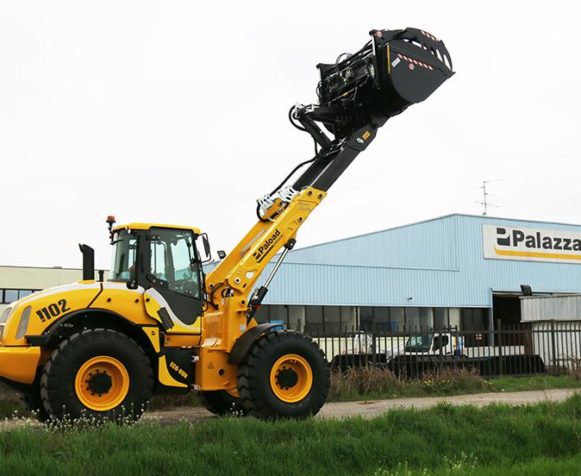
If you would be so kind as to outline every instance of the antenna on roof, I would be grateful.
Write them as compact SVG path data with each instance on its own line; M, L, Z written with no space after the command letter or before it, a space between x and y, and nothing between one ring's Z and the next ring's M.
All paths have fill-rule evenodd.
M482 201L478 201L474 202L483 206L483 211L482 216L488 216L488 207L493 207L498 208L498 205L490 203L488 197L490 196L494 196L494 194L490 194L487 190L487 184L494 182L502 181L505 179L497 179L493 180L486 180L482 181L482 186L478 187L482 190Z

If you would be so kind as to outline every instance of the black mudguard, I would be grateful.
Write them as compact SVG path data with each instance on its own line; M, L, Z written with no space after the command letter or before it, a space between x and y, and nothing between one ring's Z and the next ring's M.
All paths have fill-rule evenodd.
M263 323L265 324L260 324L248 330L237 339L228 357L228 363L234 365L240 365L244 360L253 343L262 335L281 325L280 323Z

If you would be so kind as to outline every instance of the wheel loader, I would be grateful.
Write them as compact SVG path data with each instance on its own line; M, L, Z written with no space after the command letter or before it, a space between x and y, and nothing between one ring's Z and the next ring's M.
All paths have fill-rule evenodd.
M249 414L262 419L303 418L316 414L325 403L330 383L330 370L324 355L308 336L292 330L281 329L278 323L257 323L254 316L264 299L273 278L288 252L295 246L298 231L335 182L358 155L366 149L389 118L424 100L453 74L451 58L443 42L424 30L409 28L398 30L371 30L371 38L357 53L340 55L332 64L319 64L318 102L310 105L297 104L288 112L291 124L314 139L315 156L295 167L277 187L257 201L257 222L228 255L219 251L219 261L210 269L203 264L212 256L207 235L195 227L148 223L116 225L113 217L107 218L113 258L107 281L100 271L96 280L93 251L88 245L79 245L83 254L83 280L72 284L43 290L11 304L0 317L0 381L16 389L41 420L89 417L101 421L139 418L154 394L197 392L206 408L216 414ZM256 286L260 275L275 256L277 258L263 284Z

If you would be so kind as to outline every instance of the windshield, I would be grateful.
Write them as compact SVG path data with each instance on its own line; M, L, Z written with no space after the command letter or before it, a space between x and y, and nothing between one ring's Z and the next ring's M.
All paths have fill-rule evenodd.
M150 241L150 263L151 277L158 284L172 291L199 299L200 295L200 279L199 262L196 257L194 246L194 236L192 232L186 230L152 229Z
M120 230L114 234L113 241L113 252L110 276L109 280L114 281L134 281L136 278L135 271L135 267L137 252L137 237L131 234L126 230Z
M405 345L405 352L425 352L429 351L431 346L432 340L432 334L423 334L409 337Z

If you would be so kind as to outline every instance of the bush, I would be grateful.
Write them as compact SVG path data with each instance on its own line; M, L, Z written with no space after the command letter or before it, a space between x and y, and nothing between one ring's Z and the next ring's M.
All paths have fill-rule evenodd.
M485 392L493 390L492 384L483 378L475 370L457 369L442 369L438 371L426 374L420 379L407 379L397 376L387 369L371 366L366 367L351 368L346 372L332 372L331 385L329 400L343 401L347 400L371 398L387 398L399 396L422 396Z
M444 395L466 393L473 393L490 391L492 384L488 381L482 378L475 370L457 369L442 369L438 371L424 375L421 381L422 387L427 394L433 394Z
M329 400L348 400L362 395L375 394L393 393L404 385L404 381L399 378L389 370L369 366L371 367L351 368L344 373L338 371L331 373L331 384L329 396Z

